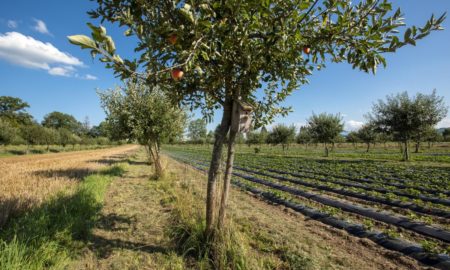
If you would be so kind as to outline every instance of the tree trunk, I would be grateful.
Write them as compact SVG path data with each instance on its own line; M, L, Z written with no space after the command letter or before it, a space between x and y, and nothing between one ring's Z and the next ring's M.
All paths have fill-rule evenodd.
M225 217L226 210L229 191L232 173L233 167L234 158L235 150L235 140L237 133L236 131L230 130L228 145L228 149L226 165L225 173L224 178L224 182L221 201L219 212L218 225L218 232L223 228Z
M366 153L368 153L370 149L370 143L367 143L367 146Z
M159 151L159 147L157 142L155 142L149 141L148 144L149 160L151 159L154 166L155 171L155 175L154 175L157 179L163 176L163 168L161 162Z
M410 157L409 156L409 150L408 141L404 141L404 148L403 157L404 161L409 161Z
M420 141L416 142L415 147L415 153L419 153L420 146L420 142L418 142Z
M229 98L227 98L223 107L224 109L222 118L221 123L215 134L215 139L213 148L211 161L208 173L207 193L206 204L206 233L208 237L212 237L215 227L215 222L214 222L216 210L216 182L219 169L221 162L222 150L225 139L230 127L231 122L232 106L232 100Z
M325 144L325 157L328 157L329 155L329 150L327 144Z

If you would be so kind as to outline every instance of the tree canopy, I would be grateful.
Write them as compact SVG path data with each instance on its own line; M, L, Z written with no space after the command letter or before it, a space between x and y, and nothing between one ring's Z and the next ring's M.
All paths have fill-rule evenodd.
M327 144L335 142L338 136L343 130L344 125L341 117L338 113L337 115L322 113L320 114L314 114L307 120L308 124L308 128L310 132L312 139L317 142L325 144L325 155L328 156L328 149Z
M21 99L16 97L6 96L0 96L0 118L10 122L12 125L17 126L21 125L30 124L33 120L32 116L26 112L26 108L29 108L29 104Z
M414 97L410 97L406 91L395 95L387 96L385 101L381 100L374 104L372 110L368 117L373 123L377 125L379 129L392 135L394 140L404 143L404 149L403 158L409 161L409 153L408 142L417 136L421 136L421 134L427 131L431 127L433 127L446 116L448 110L444 103L443 97L437 96L435 89L431 94L427 95L420 93Z
M294 141L296 130L295 126L287 126L283 124L276 124L268 134L266 141L267 143L275 145L281 144L283 149L284 151L286 146L287 146Z
M44 118L42 122L42 126L50 128L59 129L64 128L76 133L77 133L81 132L82 128L82 126L80 122L76 120L74 116L65 113L54 111L44 116Z
M141 144L147 147L151 158L154 163L157 177L163 173L159 155L161 143L168 140L179 136L184 131L186 118L186 114L183 109L173 106L171 102L163 92L157 89L151 89L144 85L129 82L125 87L99 92L103 107L107 115L107 121L117 135L123 138L131 139L135 139Z
M207 131L206 124L207 126L206 120L202 119L191 120L188 126L188 136L191 142L196 143L205 143L206 141L207 135Z

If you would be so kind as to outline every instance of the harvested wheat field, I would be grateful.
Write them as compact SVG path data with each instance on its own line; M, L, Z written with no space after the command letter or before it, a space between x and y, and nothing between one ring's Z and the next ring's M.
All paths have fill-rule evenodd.
M38 205L51 195L66 188L70 188L75 185L88 174L92 173L111 163L115 160L125 157L136 150L138 146L132 145L123 146L106 149L87 151L81 151L65 153L37 155L3 158L0 159L0 225L4 224L8 218L13 214Z

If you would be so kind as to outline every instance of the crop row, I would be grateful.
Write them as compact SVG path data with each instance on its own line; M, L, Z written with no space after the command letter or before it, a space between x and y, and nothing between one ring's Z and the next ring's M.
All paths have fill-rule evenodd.
M358 237L371 239L373 241L386 248L401 252L422 262L440 269L448 269L450 266L450 256L443 254L430 254L419 245L414 243L390 237L384 233L369 230L362 225L358 224L354 224L341 220L312 208L308 207L288 201L273 195L274 193L264 192L240 181L233 180L234 185L274 203L281 204L305 215L337 228L342 229ZM281 185L271 184L263 180L236 173L234 175L252 182L258 181L263 184L269 184L276 188L287 188ZM198 164L192 159L188 160L180 158L176 158L202 171L206 171L206 169ZM423 233L433 234L434 228L420 224L419 227L423 229ZM415 227L419 225L412 223L411 226ZM373 215L381 215L375 211ZM446 240L449 235L444 234ZM404 223L403 226L409 226ZM328 200L324 196L323 199ZM322 197L318 195L312 195L316 196Z

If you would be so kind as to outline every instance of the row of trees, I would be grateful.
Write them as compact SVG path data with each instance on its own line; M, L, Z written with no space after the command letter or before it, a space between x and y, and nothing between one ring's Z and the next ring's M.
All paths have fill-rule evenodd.
M450 129L445 129L442 135L435 129L435 125L447 115L447 108L444 103L443 97L438 96L434 90L432 94L426 95L420 93L414 97L411 97L405 92L395 95L387 96L386 101L380 100L373 105L372 112L367 115L368 122L358 130L349 133L345 139L354 144L361 142L366 143L368 152L371 144L378 142L385 143L389 141L400 142L404 160L409 160L409 142L415 142L415 152L419 152L419 149L422 142L426 142L430 143L450 138ZM318 115L314 114L307 120L307 125L300 128L300 132L297 136L295 126L277 125L268 133L265 129L258 132L250 132L247 136L247 144L267 143L276 145L281 144L283 149L295 140L299 143L303 144L316 143L323 143L325 147L325 155L328 156L328 144L334 145L336 142L340 142L344 139L342 135L344 125L341 116L323 113Z
M102 145L110 144L107 131L106 123L103 122L97 126L91 127L87 117L83 123L78 121L71 115L55 111L46 115L40 124L26 110L30 105L19 98L7 96L0 96L0 145L16 144L35 145L46 145L48 151L51 145L62 145L62 146L82 144L87 145L97 144Z

